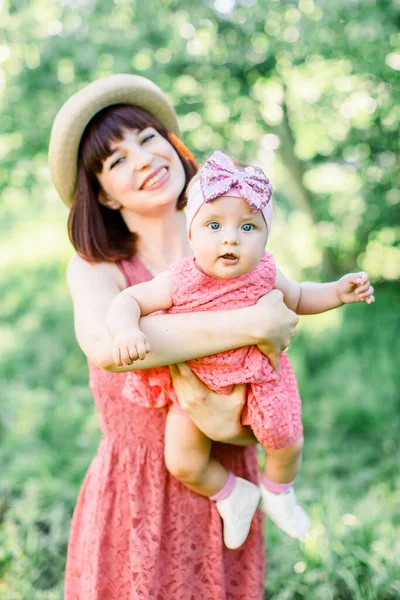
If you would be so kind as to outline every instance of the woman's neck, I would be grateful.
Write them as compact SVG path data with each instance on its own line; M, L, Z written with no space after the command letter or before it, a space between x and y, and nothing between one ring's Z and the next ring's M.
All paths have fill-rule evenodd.
M132 226L130 227L128 214L123 216L130 230L135 232L138 236L136 248L137 248L137 256L150 272L155 275L168 269L172 262L179 260L191 254L190 246L187 238L186 227L186 219L183 211L178 211L174 209L173 211L162 211L161 215L146 217L135 214L132 218Z

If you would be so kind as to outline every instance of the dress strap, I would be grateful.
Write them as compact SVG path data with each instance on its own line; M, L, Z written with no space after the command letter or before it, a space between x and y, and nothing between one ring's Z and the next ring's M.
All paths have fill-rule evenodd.
M136 255L134 255L128 259L125 259L116 263L117 267L120 269L124 276L126 281L127 287L153 279L153 276L147 268L143 264Z

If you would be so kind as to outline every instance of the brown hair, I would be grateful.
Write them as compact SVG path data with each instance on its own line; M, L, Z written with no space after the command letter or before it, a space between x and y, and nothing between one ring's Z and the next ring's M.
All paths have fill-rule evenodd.
M101 204L98 199L100 188L97 176L102 170L104 160L110 155L112 142L122 139L124 130L129 129L142 129L153 127L174 147L182 163L186 177L185 186L177 201L177 209L182 209L186 203L185 191L187 185L197 170L197 165L193 156L183 143L176 135L169 131L153 116L136 106L119 104L107 107L95 115L85 129L79 146L77 185L68 221L68 231L71 242L80 256L90 262L114 262L129 258L135 253L137 235L128 229L119 211L111 209Z

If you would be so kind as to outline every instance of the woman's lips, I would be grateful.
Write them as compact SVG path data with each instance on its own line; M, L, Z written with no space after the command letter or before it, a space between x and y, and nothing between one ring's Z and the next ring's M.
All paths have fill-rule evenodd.
M142 185L141 189L146 191L153 190L157 189L162 186L168 181L170 174L168 167L162 167L157 170L149 177L145 181Z

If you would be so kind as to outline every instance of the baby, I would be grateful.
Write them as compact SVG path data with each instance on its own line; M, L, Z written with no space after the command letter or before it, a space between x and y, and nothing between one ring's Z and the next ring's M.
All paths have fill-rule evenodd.
M286 305L299 314L316 314L350 303L364 301L369 304L375 301L367 273L346 274L339 281L324 284L289 281L276 267L273 255L265 250L272 223L272 188L269 180L259 167L250 167L240 170L221 151L215 151L189 185L186 213L187 227L193 255L173 264L169 271L156 276L153 280L127 288L113 300L106 320L117 352L128 352L132 360L143 359L150 348L146 338L139 328L140 317L159 310L176 313L205 310L226 310L252 305L274 288L282 291ZM243 544L250 530L252 519L261 499L261 509L288 535L298 538L305 536L309 528L309 518L297 501L293 483L300 467L303 438L300 397L291 364L285 353L281 353L279 375L275 372L266 356L256 347L246 347L190 361L189 366L210 389L227 395L237 383L248 383L246 405L242 415L242 423L250 426L266 453L264 472L258 486L229 472L211 455L212 443L180 408L170 380L168 367L131 372L127 376L124 393L130 400L148 406L169 406L165 440L165 459L168 470L189 488L215 502L223 523L224 544L229 548L238 548Z

